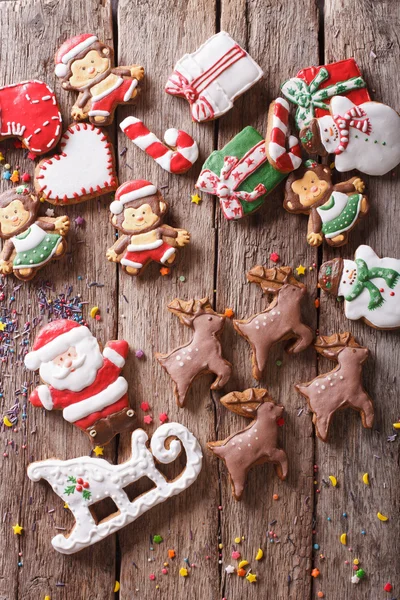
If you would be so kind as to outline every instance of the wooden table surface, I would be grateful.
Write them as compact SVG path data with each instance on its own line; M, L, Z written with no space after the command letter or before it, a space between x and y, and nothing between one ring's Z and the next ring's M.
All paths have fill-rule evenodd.
M6 84L36 78L48 82L58 95L66 126L75 95L62 90L54 74L53 54L65 39L80 32L92 32L115 47L117 64L140 63L147 71L139 103L119 109L110 132L115 144L120 182L143 177L160 186L171 205L170 224L189 229L193 243L180 252L180 260L169 277L160 277L158 265L151 266L140 280L128 277L105 259L105 250L113 243L114 231L109 223L108 196L65 210L71 218L85 217L85 227L71 226L69 256L47 267L37 281L18 287L11 276L4 284L3 314L15 308L14 352L1 366L3 415L16 401L15 391L32 379L21 363L22 339L33 341L33 336L18 337L26 322L39 317L38 291L42 278L51 281L55 296L71 287L87 304L82 311L100 342L119 337L128 340L132 350L125 375L129 381L131 402L138 414L138 425L144 425L140 402L149 401L155 424L143 427L152 433L162 411L194 432L204 451L204 469L195 484L185 492L150 511L121 532L73 556L61 556L50 546L57 527L71 527L74 520L46 483L34 484L26 478L27 463L54 456L65 459L90 453L88 438L55 414L28 407L26 421L21 414L15 430L2 427L4 453L0 489L2 514L0 600L68 600L107 600L115 597L114 582L120 581L119 599L234 600L308 600L323 591L327 600L387 600L400 597L399 440L387 441L400 414L398 371L400 352L399 333L377 331L359 322L348 322L336 301L322 293L320 309L316 310L316 268L304 277L310 293L303 310L307 323L325 335L348 330L372 352L364 370L364 384L375 404L376 418L373 430L363 430L358 413L349 410L335 416L328 444L318 441L303 399L292 386L332 367L328 360L318 361L312 348L294 358L284 354L282 345L273 352L264 379L260 382L286 410L285 425L279 435L290 460L289 480L281 483L270 464L252 470L242 502L233 501L225 467L206 450L206 441L221 439L245 426L244 420L227 411L219 402L220 394L208 391L212 376L204 376L193 386L186 409L176 407L170 380L153 357L155 351L165 352L189 339L189 333L165 307L172 298L210 297L217 311L231 306L240 319L259 311L266 305L258 288L247 283L245 273L256 264L268 264L270 252L278 252L282 264L310 266L339 255L350 258L360 243L368 243L382 256L399 256L398 204L400 193L400 170L380 178L365 178L372 209L343 250L313 249L305 243L306 217L289 215L282 208L282 187L276 190L257 214L240 222L227 223L210 195L198 206L189 202L203 160L248 124L264 133L269 102L279 94L279 84L301 68L355 56L374 98L400 110L398 77L400 4L394 0L324 0L319 9L316 0L153 0L121 0L111 6L110 0L12 0L1 3L1 83ZM176 60L219 30L227 30L264 69L264 78L237 102L232 110L220 120L202 125L191 123L187 102L164 94L164 84ZM160 137L168 127L179 126L193 134L200 147L200 160L185 176L170 176L132 144L117 127L130 113L142 119ZM253 386L248 345L227 322L223 339L225 355L234 365L234 373L224 392ZM226 572L234 545L250 563L259 580L254 584ZM125 434L105 448L106 459L120 462L130 455L129 435ZM32 173L34 164L8 142L2 150L8 162ZM367 575L357 586L350 583L356 557ZM101 309L101 321L90 320L87 310L96 304ZM187 558L193 566L186 580L177 574ZM11 526L18 522L25 528L22 536L15 536ZM161 534L165 541L152 547L151 536ZM391 517L386 524L376 519L378 510ZM349 534L347 548L338 541L342 532ZM260 546L265 558L257 564L254 557ZM364 472L370 473L370 487L361 482ZM392 595L383 591L386 582L394 584ZM317 580L309 575L316 566L322 574ZM329 485L329 475L337 476L338 487ZM168 548L175 548L176 558L168 561ZM134 358L136 349L144 350L145 359ZM272 529L277 534L272 544L266 534ZM169 574L162 575L163 562L169 562ZM245 536L237 547L234 538ZM2 190L11 185L1 180ZM16 397L23 407L24 396Z

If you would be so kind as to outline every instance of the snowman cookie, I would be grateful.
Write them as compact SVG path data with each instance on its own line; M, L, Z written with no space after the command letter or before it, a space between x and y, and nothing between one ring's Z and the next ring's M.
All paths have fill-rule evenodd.
M335 168L342 173L356 168L361 172L371 175L383 175L396 167L400 161L400 116L390 107L377 102L366 102L357 106L349 98L341 96L334 96L331 101L329 108L331 114L318 118L312 119L309 124L300 131L300 139L304 148L308 153L323 156L330 154L335 154Z
M344 308L346 317L352 320L362 319L369 325L378 329L393 329L400 328L400 260L393 258L380 258L370 246L362 245L356 251L354 260L336 258L322 264L319 273L319 283L321 288L332 295L344 297Z

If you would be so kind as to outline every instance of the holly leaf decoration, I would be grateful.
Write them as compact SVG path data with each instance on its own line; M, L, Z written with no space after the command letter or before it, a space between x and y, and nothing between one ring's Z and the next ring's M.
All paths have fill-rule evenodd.
M67 480L68 481L76 484L76 478L73 476L69 476Z
M85 489L84 489L82 493L82 495L85 500L89 500L91 497L91 492Z
M64 494L69 495L73 494L75 491L76 486L74 485L70 485L72 486L67 486L64 491Z

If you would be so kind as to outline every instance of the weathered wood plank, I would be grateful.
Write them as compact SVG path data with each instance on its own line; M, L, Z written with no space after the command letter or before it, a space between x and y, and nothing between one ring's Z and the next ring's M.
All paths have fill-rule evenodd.
M49 486L45 483L35 484L27 479L26 470L27 462L52 457L69 458L90 452L90 443L82 433L64 421L61 414L43 412L28 405L25 437L21 420L16 433L6 429L3 439L13 441L18 447L18 453L10 448L8 457L2 460L1 494L3 510L7 515L1 529L2 547L7 549L3 556L0 584L0 596L8 600L61 595L70 598L112 598L115 574L115 540L111 539L73 557L63 556L54 551L50 539L59 532L54 527L71 527L73 520ZM74 1L40 2L33 0L4 3L0 15L3 50L0 57L1 83L6 84L35 78L46 81L56 92L60 102L65 128L70 122L69 112L75 96L62 90L54 74L53 56L60 43L72 35L92 30L102 39L112 44L111 10L109 1L90 0L84 5ZM72 222L69 238L69 255L63 260L45 267L36 281L44 279L51 281L57 294L64 292L70 284L91 306L99 305L103 320L90 322L90 327L103 343L116 334L116 316L114 310L107 313L107 306L113 307L115 300L116 280L105 275L104 249L113 237L107 222L107 196L98 201L92 201L78 207L55 208L55 215L68 214ZM19 322L22 329L25 315L27 320L38 316L37 283L24 284L16 294L15 308L20 313ZM19 362L2 366L5 384L2 411L14 403L13 391L23 382L32 379ZM11 141L1 148L11 166L19 165L21 174L25 171L33 175L34 163L26 158L24 150L15 150ZM21 538L13 535L11 524L21 523L25 530ZM72 220L79 214L86 219L86 227L78 228ZM7 302L16 283L11 275L7 284ZM105 285L101 288L87 288L87 283L93 280ZM114 452L112 445L105 453L112 460ZM7 189L11 184L1 181L1 189ZM56 582L65 582L65 588L56 588ZM19 560L24 564L21 568L16 567ZM21 448L23 443L27 444L26 451ZM43 204L42 211L51 206ZM54 508L55 513L47 513Z
M312 377L315 372L315 358L311 349L293 357L284 354L283 344L271 354L269 366L260 386L267 387L275 401L286 406L286 416L281 438L289 459L289 476L287 482L279 482L271 465L256 467L249 474L247 488L240 504L232 499L226 469L220 465L222 502L221 525L224 547L223 566L237 563L230 557L235 536L245 535L246 541L237 548L251 564L258 577L257 588L235 575L228 575L222 570L221 595L230 598L270 597L272 588L274 599L292 598L304 600L310 593L313 440L311 424L305 416L296 416L301 404L293 390L293 383L303 377ZM265 133L267 109L270 101L279 95L279 85L301 68L318 62L318 13L314 2L222 2L221 29L227 31L244 46L264 70L265 78L237 102L233 110L219 122L218 148L220 148L246 125L252 125L261 133ZM257 263L274 266L268 255L275 251L281 256L280 265L312 265L316 260L316 252L305 245L305 224L298 218L285 213L282 206L283 192L282 184L268 199L257 214L238 223L226 222L217 206L218 249L217 309L232 306L238 318L244 318L262 310L266 304L257 286L246 283L246 272ZM228 385L230 390L241 390L258 384L251 376L249 344L229 327L225 339L228 357L234 364L234 376ZM216 396L215 400L219 423L218 438L222 439L246 425L244 419L236 417L220 405ZM316 328L316 315L311 295L304 304L304 315L307 323ZM265 535L271 529L277 534L281 544L271 544ZM258 564L254 559L259 544L264 549L265 559ZM308 273L304 280L312 291L315 285L315 273ZM307 21L307 37L300 25ZM278 358L284 361L280 368L275 365ZM279 501L273 502L273 494L279 494Z
M168 127L182 127L198 141L201 151L198 163L185 176L173 176L164 171L120 132L118 139L119 152L127 146L127 153L120 161L120 182L142 177L161 187L171 208L166 223L188 229L193 237L190 246L180 250L176 265L169 276L161 278L158 264L151 264L139 281L121 272L119 278L119 335L126 338L135 349L143 349L146 359L133 361L129 379L134 405L138 413L138 425L143 425L143 413L139 408L141 401L149 401L155 424L143 427L150 433L159 425L159 413L167 412L170 420L183 423L195 434L204 449L205 442L214 436L214 414L209 392L211 376L201 378L192 389L186 408L180 410L175 404L172 382L153 357L155 351L167 352L188 339L189 333L165 307L173 298L212 297L215 248L212 201L198 206L191 204L190 199L202 161L212 151L214 124L192 124L188 104L185 100L174 98L164 93L164 86L177 60L187 51L193 51L215 31L215 2L161 2L152 3L150 14L147 2L124 0L118 3L119 62L136 61L144 65L146 76L140 100L136 107L120 110L118 121L130 114L143 118L146 125L160 138ZM205 451L204 468L197 482L186 492L153 509L119 535L121 551L121 599L128 600L137 592L143 598L152 597L158 584L163 596L183 598L187 593L199 600L218 597L217 530L218 524L217 507L219 503L216 465ZM179 569L186 565L184 557L203 568L192 568L187 581L178 575ZM119 461L129 454L129 436L120 436ZM161 534L165 541L150 551L150 535ZM177 558L168 561L167 548L175 548ZM170 562L169 575L160 574L164 561ZM133 22L139 24L132 36L131 26ZM156 575L156 581L149 581L150 572ZM207 561L205 555L211 555L214 560Z
M322 293L319 328L322 334L328 334L338 331L351 331L358 341L369 348L371 355L364 367L364 384L375 405L375 424L372 431L363 429L358 413L348 410L337 414L331 427L329 444L316 442L316 461L319 466L319 480L333 474L339 479L338 489L322 487L316 508L317 526L316 540L327 558L324 563L315 561L322 574L321 581L315 581L314 590L323 589L326 597L374 599L383 594L383 586L388 581L395 582L399 575L399 537L398 450L395 445L387 442L387 437L393 433L392 424L399 416L399 385L397 381L399 360L399 333L377 331L360 322L350 321L345 318L342 306ZM351 4L328 0L325 4L325 63L354 56L366 79L373 98L400 110L397 84L399 47L397 32L400 20L400 8L397 2L367 3L355 0ZM384 177L364 177L372 211L358 229L352 233L350 243L338 252L324 250L323 261L337 256L351 257L358 246L364 243L372 246L380 256L399 256L399 250L396 213L396 199L400 193L399 170L394 174L390 173ZM357 557L368 578L356 586L350 582L352 574L352 560ZM390 516L390 523L381 523L376 516L378 510ZM339 535L348 531L348 549L340 544ZM332 368L332 363L325 360L320 362L319 373ZM370 473L371 486L367 487L361 480L364 472ZM342 175L343 180L353 173ZM329 515L333 522L326 522ZM345 511L348 519L341 516Z

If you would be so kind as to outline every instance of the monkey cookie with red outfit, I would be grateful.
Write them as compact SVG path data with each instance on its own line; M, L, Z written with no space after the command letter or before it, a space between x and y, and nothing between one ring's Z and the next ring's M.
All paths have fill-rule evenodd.
M121 185L116 192L115 199L110 206L112 224L122 233L115 244L107 250L106 257L110 262L119 262L127 273L131 275L139 275L150 262L154 261L167 266L171 265L176 259L176 247L182 247L188 244L190 240L190 234L186 230L174 228L162 222L168 209L168 205L161 194L154 185L145 180L133 180Z
M43 384L38 386L31 394L29 400L35 407L42 407L48 410L62 410L64 419L78 427L90 436L92 443L96 445L104 445L111 441L114 436L124 430L132 428L134 412L129 405L127 381L120 374L129 350L128 344L125 340L109 341L101 352L98 341L91 333L87 327L66 319L51 322L41 329L34 343L32 351L25 356L25 366L32 371L38 370Z
M78 99L72 109L72 118L77 121L88 119L94 125L106 126L112 123L115 110L118 104L124 104L132 102L138 94L137 86L139 81L144 78L144 68L138 65L113 67L113 49L102 42L93 34L80 34L64 42L57 52L55 58L55 74L62 80L62 88L79 92Z

